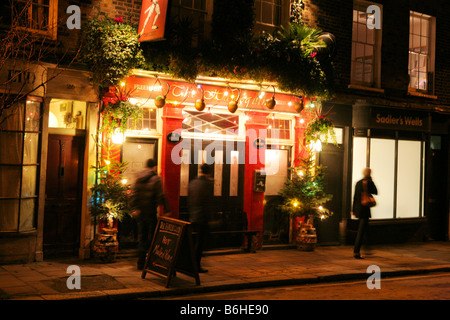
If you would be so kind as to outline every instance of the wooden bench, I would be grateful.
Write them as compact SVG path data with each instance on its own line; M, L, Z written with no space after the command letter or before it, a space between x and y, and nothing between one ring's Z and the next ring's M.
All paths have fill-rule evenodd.
M243 237L242 242L247 244L246 245L242 247L245 252L254 253L256 252L257 237L256 237L259 231L255 230L230 230L228 231L216 231L210 232L210 236L212 236L216 235L221 236L229 234L242 234Z
M257 242L257 234L260 232L256 230L248 230L248 225L247 214L241 211L232 213L230 212L221 212L217 213L222 217L222 220L219 228L214 230L214 229L209 232L209 237L225 237L228 235L242 235L242 244L241 248L246 252L256 252ZM193 232L193 236L197 233Z

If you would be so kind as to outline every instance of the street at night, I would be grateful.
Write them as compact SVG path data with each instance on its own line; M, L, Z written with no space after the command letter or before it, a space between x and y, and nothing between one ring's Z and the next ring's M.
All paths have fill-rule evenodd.
M446 273L442 274L435 274L405 277L381 279L381 289L368 289L366 281L343 282L296 286L266 288L249 290L229 291L215 293L191 295L186 295L179 297L175 297L165 298L165 300L236 300L342 300L450 300L450 275Z
M83 0L1 0L0 13L0 300L159 300L295 300L450 300L450 4L443 0ZM180 315L192 315L213 310L184 308Z

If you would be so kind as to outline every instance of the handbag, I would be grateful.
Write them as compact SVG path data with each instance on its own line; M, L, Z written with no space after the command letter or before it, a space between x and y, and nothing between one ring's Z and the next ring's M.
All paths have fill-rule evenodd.
M361 205L368 207L372 207L376 206L376 201L374 197L368 192L367 183L367 182L365 179L363 182L363 190L361 196Z

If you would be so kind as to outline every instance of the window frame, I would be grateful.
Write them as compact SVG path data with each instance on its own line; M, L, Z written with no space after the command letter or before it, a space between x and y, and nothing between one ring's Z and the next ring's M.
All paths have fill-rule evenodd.
M408 75L411 79L411 53L418 53L411 50L412 40L413 36L418 36L420 40L419 45L421 49L422 38L428 38L428 44L427 49L428 53L426 56L427 62L426 66L427 70L425 71L426 76L427 89L420 89L420 84L417 80L417 86L413 87L411 81L409 81L408 88L408 92L415 92L429 94L433 95L435 90L435 57L436 35L436 18L430 15L425 14L415 11L410 10L409 38L408 55ZM421 30L419 34L415 33L415 30L412 30L413 22L410 21L415 18L418 18L420 21L420 25L422 25L422 20L427 19L429 22L427 35L423 35ZM419 55L422 55L422 50L420 50ZM420 72L417 71L418 77Z
M381 4L364 1L355 1L353 5L352 26L352 48L351 59L350 82L353 85L360 85L364 87L375 88L381 88L381 58L382 36L382 27L379 29L373 29L373 36L374 40L373 45L368 42L367 38L368 33L366 31L365 42L358 41L358 31L359 25L366 25L367 29L367 16L364 24L354 20L355 11L363 12L366 13L366 10L360 10L364 8L366 9L371 5L377 5L380 9L380 25L383 26L383 7ZM356 60L353 53L356 49L356 44L362 44L365 50L365 46L369 45L373 47L373 56L371 77L371 81L369 82L364 81L364 66L366 65L363 61L363 81L356 80ZM357 29L355 32L353 26L356 22Z
M43 30L30 27L32 26L33 16L33 5L38 5L39 7L48 6L39 2L44 0L12 0L11 13L11 21L14 22L14 2L18 2L23 3L28 7L28 18L27 27L19 26L15 26L18 30L22 30L49 38L51 40L57 40L57 28L58 6L58 0L49 0L48 9L48 22L47 26L48 30Z
M13 230L0 230L0 233L8 233L12 232L19 233L34 231L37 229L37 216L39 204L40 191L40 181L39 177L40 175L42 144L43 118L43 101L41 98L33 97L27 97L27 99L18 103L23 105L23 110L22 129L2 129L1 132L8 132L22 134L21 158L19 163L1 163L0 167L15 167L20 168L19 192L18 196L10 197L12 196L0 197L0 201L18 201L17 210L17 227ZM28 134L38 134L37 151L37 163L24 163L25 151L24 153L25 145L25 135ZM36 169L35 192L33 196L23 196L23 186L24 168L26 167L35 167ZM34 206L32 227L29 229L21 229L21 224L22 204L23 200L30 200L35 199L35 206ZM27 119L26 115L28 111L27 104L30 102L39 104L39 130L33 130L27 129L26 123ZM14 106L20 111L19 105Z
M421 132L393 131L389 131L381 130L375 134L369 131L362 134L354 134L352 138L354 143L354 138L362 138L366 139L365 166L370 168L371 166L372 139L384 139L394 141L394 164L393 199L392 216L389 218L378 218L372 216L372 220L380 221L385 220L393 220L397 221L411 219L421 219L426 217L425 210L425 186L426 178L425 174L426 162L425 156L427 151L428 146L426 134ZM419 192L420 196L419 201L419 216L411 217L400 217L397 215L398 205L398 169L401 164L399 164L399 141L409 141L420 142L420 157L421 161L420 166L420 179ZM354 189L356 183L360 178L359 176L362 172L355 172L355 167L354 158L353 156L352 164L352 194L351 192L353 202ZM353 175L359 175L355 178ZM352 219L356 219L353 216Z
M255 7L255 23L262 26L273 27L277 28L281 26L283 23L283 0L255 0L254 9ZM260 18L262 18L263 4L269 5L273 7L271 11L272 15L272 23L267 23L257 19L258 15L258 9L260 13ZM276 17L276 10L274 9L278 8L278 17ZM278 24L277 24L273 22L278 22ZM276 3L279 1L279 4Z

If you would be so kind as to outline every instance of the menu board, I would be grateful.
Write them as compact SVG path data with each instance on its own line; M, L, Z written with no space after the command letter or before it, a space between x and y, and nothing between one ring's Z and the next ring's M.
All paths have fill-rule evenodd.
M142 278L145 278L147 271L162 277L167 278L166 287L168 287L171 279L174 275L176 271L186 274L195 278L197 286L200 282L197 266L195 262L193 247L191 227L189 222L165 217L159 217L152 243L150 247L142 274Z

